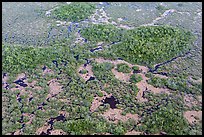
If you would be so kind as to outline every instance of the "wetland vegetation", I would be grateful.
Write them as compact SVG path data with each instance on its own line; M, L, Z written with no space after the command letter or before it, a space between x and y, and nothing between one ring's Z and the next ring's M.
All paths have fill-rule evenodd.
M73 135L104 135L111 134L115 135L136 134L150 135L155 134L180 135L195 135L202 134L202 127L201 123L202 119L199 115L195 116L195 120L184 115L186 111L190 111L202 112L202 100L198 99L202 96L202 78L201 82L194 79L189 79L189 75L185 73L180 73L173 75L164 75L163 65L155 71L151 71L159 64L177 57L191 51L197 38L191 31L183 28L168 25L148 26L136 26L132 29L124 29L111 24L93 24L87 20L101 5L111 6L113 3L82 3L73 2L71 3L60 3L57 8L52 11L50 18L45 17L49 21L56 20L76 22L84 28L79 28L71 29L70 37L53 41L51 45L41 46L25 45L3 42L2 49L2 134L42 135L62 134ZM90 52L90 50L96 47L98 42L102 42L101 51ZM157 10L165 11L164 6L156 6ZM83 43L77 43L75 39L85 39ZM156 93L152 90L160 89L165 92ZM195 121L194 124L188 122L192 119ZM147 84L155 88L147 88ZM196 103L189 105L187 101ZM194 102L189 96L194 96ZM126 81L119 78L127 78Z

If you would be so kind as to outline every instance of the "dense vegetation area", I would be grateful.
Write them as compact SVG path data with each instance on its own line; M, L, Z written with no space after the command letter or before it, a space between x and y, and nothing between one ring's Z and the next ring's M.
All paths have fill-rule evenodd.
M141 81L142 79L142 77L140 75L136 74L132 74L130 77L130 82L137 83Z
M140 131L144 134L156 134L162 131L170 135L189 134L202 134L202 124L190 125L183 116L183 112L190 109L184 105L183 98L185 94L202 95L202 83L196 83L187 79L187 76L178 75L178 77L160 78L155 76L150 71L145 75L150 78L147 82L155 87L166 88L173 90L172 94L153 94L152 91L145 90L143 97L147 99L147 102L139 102L136 97L139 90L136 84L143 79L140 74L131 74L129 82L123 82L116 78L110 69L116 68L118 72L128 73L132 72L137 73L140 71L138 66L133 66L131 69L127 64L123 63L115 65L111 63L99 63L90 59L101 57L109 59L114 59L121 58L135 65L144 65L150 67L154 65L165 61L184 53L190 49L192 43L195 38L190 32L185 30L168 26L153 26L141 27L130 30L121 29L111 25L89 25L81 31L81 35L90 42L95 44L85 43L82 45L71 45L68 41L64 40L56 42L49 46L43 47L39 47L2 44L2 73L6 73L8 76L7 84L9 85L9 89L2 88L2 134L12 133L21 128L24 135L36 134L36 130L41 127L52 118L59 116L59 111L66 111L68 114L61 120L53 121L53 129L61 129L69 135L89 135L110 133L116 135L122 135L131 130ZM101 114L110 109L110 104L105 103L99 106L95 111L91 112L90 108L95 96L103 97L102 90L113 96L118 102L115 107L122 110L122 114L124 117L127 113L138 114L141 119L137 122L131 119L126 122L120 121L116 124L106 120ZM94 4L82 3L70 3L72 4L62 6L52 12L57 19L78 22L86 19L96 8ZM26 73L26 80L30 83L36 80L36 85L42 88L37 90L30 87L25 87L26 92L19 96L20 90L12 91L10 89L15 87L14 81L16 80L16 76L21 73ZM62 86L62 91L46 100L50 89L48 82L52 79L56 79ZM89 73L85 68L78 72L78 67L84 64L90 64L94 75L94 79L85 81L78 73L83 74ZM90 48L93 48L97 42L114 43L119 42L108 47L104 46L102 51L97 52L90 52ZM43 65L52 70L55 74L47 74L43 77ZM34 118L31 124L24 124L30 120L27 116L21 116L26 113L33 114ZM160 10L164 10L163 7L156 7ZM39 107L42 104L44 104L40 110ZM30 90L32 97L28 94ZM199 106L198 110L203 110Z
M131 71L130 67L125 63L120 63L122 64L117 64L117 71L120 72L126 73L130 73Z
M89 40L102 41L109 41L113 42L118 41L122 42L117 44L111 46L111 47L103 51L112 54L104 54L109 57L114 56L123 58L127 61L135 64L144 65L151 67L156 64L163 62L186 52L190 49L193 41L194 41L195 37L188 31L168 26L147 26L125 31L126 30L119 29L112 27L107 28L107 26L101 25L94 25L86 29L82 30L82 36Z
M115 27L114 25L109 25L97 24L95 25L91 25L88 27L83 29L81 32L82 37L83 37L89 40L89 41L96 42L104 41L105 42L112 42L121 41L124 35L125 31L124 29L120 29Z
M59 7L52 12L53 16L54 17L60 20L64 20L68 21L77 22L84 20L90 16L94 11L96 7L95 6L94 4L86 3L82 2L80 3L74 3L63 5L60 7Z

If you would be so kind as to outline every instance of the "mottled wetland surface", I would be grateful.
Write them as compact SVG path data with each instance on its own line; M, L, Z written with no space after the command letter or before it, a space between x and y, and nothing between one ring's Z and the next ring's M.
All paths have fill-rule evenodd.
M90 3L96 6L94 11L87 17L81 21L60 20L57 16L53 16L53 11L64 5L70 5L74 3L66 2L2 2L2 43L3 47L2 94L2 133L17 135L22 134L26 135L31 134L45 135L106 134L146 135L149 134L186 134L195 135L202 134L202 3L196 2L102 2ZM98 24L112 25L119 29L123 29L121 35L127 31L136 29L145 26L160 26L167 25L183 29L192 33L196 37L193 42L189 51L164 61L148 66L144 66L141 64L135 64L124 59L120 56L113 55L109 52L106 53L110 48L127 40L127 38L116 40L99 41L91 40L81 35L87 36L83 31L86 28ZM128 64L119 70L117 65L121 63ZM134 71L133 66L137 66Z

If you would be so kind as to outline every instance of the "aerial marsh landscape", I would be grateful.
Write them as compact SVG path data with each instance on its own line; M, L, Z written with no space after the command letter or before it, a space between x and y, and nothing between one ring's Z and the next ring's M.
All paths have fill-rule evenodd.
M202 135L202 2L196 2L48 2L2 2L2 135L9 135Z

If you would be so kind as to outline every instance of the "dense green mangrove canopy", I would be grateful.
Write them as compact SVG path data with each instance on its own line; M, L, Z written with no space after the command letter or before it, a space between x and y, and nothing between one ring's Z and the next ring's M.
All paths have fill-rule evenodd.
M110 46L109 52L118 57L124 58L127 61L137 64L146 65L148 66L163 62L181 54L189 50L195 38L190 32L182 29L169 26L145 26L130 30L126 30L116 28L112 25L108 26L100 25L93 25L93 26L83 30L82 31L81 35L89 40L102 41L121 41L121 43Z
M95 8L96 8L94 4L88 3L72 3L68 5L62 5L62 6L58 8L53 11L53 16L57 18L58 19L62 20L66 20L74 22L78 22L83 20L87 18L92 14Z

